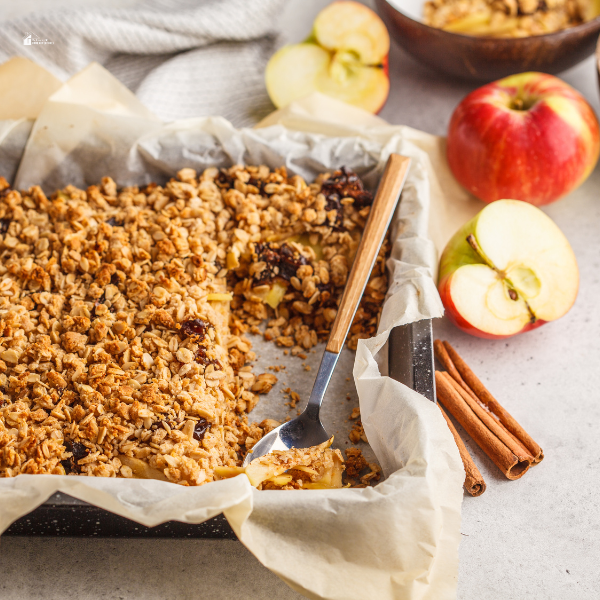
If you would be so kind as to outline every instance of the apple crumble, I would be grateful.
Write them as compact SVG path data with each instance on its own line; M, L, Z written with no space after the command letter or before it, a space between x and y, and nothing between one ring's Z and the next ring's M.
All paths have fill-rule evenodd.
M430 0L425 3L424 14L424 22L428 25L457 33L480 36L507 37L524 37L551 33L589 21L598 16L599 12L595 0Z
M355 173L345 169L320 176L312 185L282 169L238 165L222 171L212 167L199 174L187 167L165 185L118 188L109 177L83 191L70 185L48 198L38 186L19 192L0 180L0 476L37 473L161 479L183 485L198 485L239 473L245 454L276 422L249 423L247 415L277 379L270 373L255 375L250 364L255 358L247 332L258 332L296 355L327 338L372 199ZM342 458L340 452L324 446L264 459L248 473L253 484L265 488L323 487L341 485ZM383 245L349 336L349 345L374 334L387 286Z

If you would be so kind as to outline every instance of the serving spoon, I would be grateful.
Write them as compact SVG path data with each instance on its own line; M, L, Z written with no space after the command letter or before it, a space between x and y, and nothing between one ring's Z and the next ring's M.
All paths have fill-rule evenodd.
M251 461L274 450L287 450L291 448L306 448L323 443L332 437L326 432L319 418L320 409L325 393L376 259L396 206L410 165L410 158L391 153L388 160L375 197L370 212L330 334L308 402L303 412L297 417L275 428L259 441L246 456L243 465L247 466Z

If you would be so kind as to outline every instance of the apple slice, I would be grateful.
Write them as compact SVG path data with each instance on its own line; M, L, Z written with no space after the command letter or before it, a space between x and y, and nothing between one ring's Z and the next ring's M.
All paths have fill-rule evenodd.
M287 292L288 286L287 282L275 280L268 285L257 286L259 287L254 289L255 295L260 298L262 302L268 304L271 308L276 309L283 299L283 298Z
M381 109L389 93L389 80L387 72L387 59L390 44L388 32L380 18L373 11L361 4L351 1L340 1L332 4L319 13L314 23L313 33L307 42L286 46L273 55L268 63L265 75L267 90L272 101L279 108L317 91L374 113Z
M567 239L549 217L531 204L515 200L500 200L489 205L458 231L448 243L441 257L439 291L448 315L461 329L479 337L494 338L508 337L534 328L563 316L574 303L578 289L579 277L576 259Z

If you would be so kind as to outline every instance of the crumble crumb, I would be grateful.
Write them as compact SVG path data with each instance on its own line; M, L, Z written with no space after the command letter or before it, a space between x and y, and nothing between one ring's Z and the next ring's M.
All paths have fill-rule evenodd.
M368 463L362 454L360 449L351 447L345 450L346 458L345 464L346 468L346 475L351 478L357 478L360 476L360 472L368 466Z
M292 391L291 388L287 387L288 388L283 389L284 394L288 395L290 399L290 402L284 403L287 405L292 409L296 407L297 404L300 400L300 395L296 392Z
M360 477L362 484L370 484L373 482L379 481L381 477L381 468L375 463L367 463L370 470L368 473Z
M349 438L351 442L355 444L361 441L367 443L368 441L364 429L360 420L357 420L349 434Z
M252 391L261 394L266 394L270 391L277 381L277 377L275 375L268 373L263 373L257 377L251 388Z

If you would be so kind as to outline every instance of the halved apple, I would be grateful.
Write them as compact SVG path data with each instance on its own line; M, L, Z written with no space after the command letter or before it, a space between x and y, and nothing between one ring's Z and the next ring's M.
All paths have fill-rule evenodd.
M353 1L339 1L330 5L320 12L315 20L312 34L305 43L285 46L270 59L266 71L266 85L270 98L278 108L282 107L313 92L318 91L373 113L378 112L386 101L389 91L389 80L387 70L387 59L390 43L388 31L378 15L365 6Z
M338 1L329 5L318 14L314 22L313 35L321 46L332 52L348 52L356 54L363 64L372 65L379 65L388 54L390 45L389 35L385 26L379 16L366 6L355 1Z
M568 241L554 222L539 209L527 203L514 200L500 200L489 205L458 231L448 243L441 257L439 281L439 291L448 316L458 327L475 336L487 338L504 338L526 331L563 316L574 303L578 291L579 275L576 259Z

